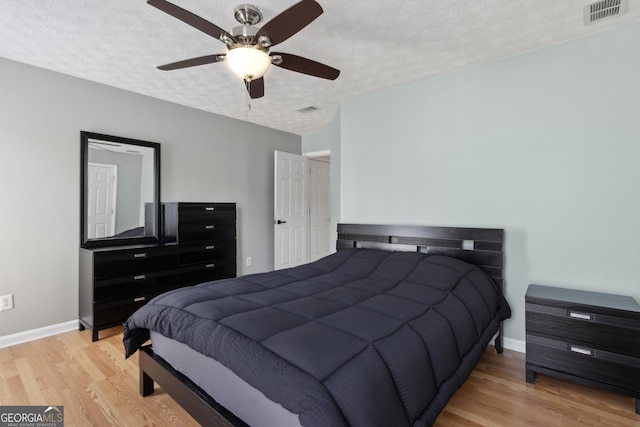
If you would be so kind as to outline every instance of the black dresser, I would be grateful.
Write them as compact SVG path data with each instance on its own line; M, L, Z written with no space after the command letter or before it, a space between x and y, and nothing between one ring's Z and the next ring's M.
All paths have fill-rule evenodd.
M223 278L236 277L236 203L192 203L176 202L162 204L164 229L163 238L165 245L178 244L178 262L180 266L179 279L181 286L189 285Z
M92 249L80 248L79 283L79 313L80 329L91 328L92 340L96 342L100 330L121 324L136 310L152 298L166 291L203 282L236 276L236 207L234 203L163 203L163 223L162 244L98 248Z
M525 296L526 322L526 381L534 383L536 373L547 374L630 396L635 398L635 412L640 414L640 306L632 297L536 285L530 285Z

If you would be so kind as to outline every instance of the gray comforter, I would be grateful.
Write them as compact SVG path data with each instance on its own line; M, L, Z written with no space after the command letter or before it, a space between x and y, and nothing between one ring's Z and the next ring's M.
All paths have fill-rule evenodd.
M510 308L498 288L479 268L459 260L443 256L355 249L346 249L313 263L296 268L246 276L175 290L157 297L134 313L124 325L124 342L127 358L149 338L149 329L184 343L196 350L221 362L246 381L299 417L303 426L430 426L454 393L468 376L503 320L510 316Z

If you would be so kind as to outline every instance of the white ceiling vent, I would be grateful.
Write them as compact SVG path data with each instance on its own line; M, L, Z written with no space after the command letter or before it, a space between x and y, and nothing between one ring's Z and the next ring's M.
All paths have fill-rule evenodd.
M606 19L622 15L626 12L627 0L601 0L584 6L584 20L587 25Z
M309 106L307 107L301 108L294 111L296 111L302 113L309 113L318 110L318 107L313 106Z

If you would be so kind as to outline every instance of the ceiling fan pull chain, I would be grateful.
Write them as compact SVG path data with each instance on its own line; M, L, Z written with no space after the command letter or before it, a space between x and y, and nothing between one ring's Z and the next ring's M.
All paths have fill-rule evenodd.
M249 90L245 91L245 92L246 112L245 110L246 115L245 117L248 121L248 114L251 109L250 97L249 96L250 91L251 87L251 80L247 80L247 89Z

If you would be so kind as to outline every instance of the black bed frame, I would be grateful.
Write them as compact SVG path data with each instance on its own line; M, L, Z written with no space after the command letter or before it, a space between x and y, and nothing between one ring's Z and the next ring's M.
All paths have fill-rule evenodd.
M418 251L431 254L439 254L461 259L479 266L504 290L503 268L504 264L504 229L499 229L392 225L346 224L338 224L338 239L336 244L337 250L352 247L401 251ZM219 404L198 386L160 357L154 354L151 346L144 346L139 353L140 385L140 395L145 396L154 393L154 382L156 382L199 423L204 426L237 427L248 427L245 423ZM499 331L494 342L496 352L503 353L503 326L501 321Z

